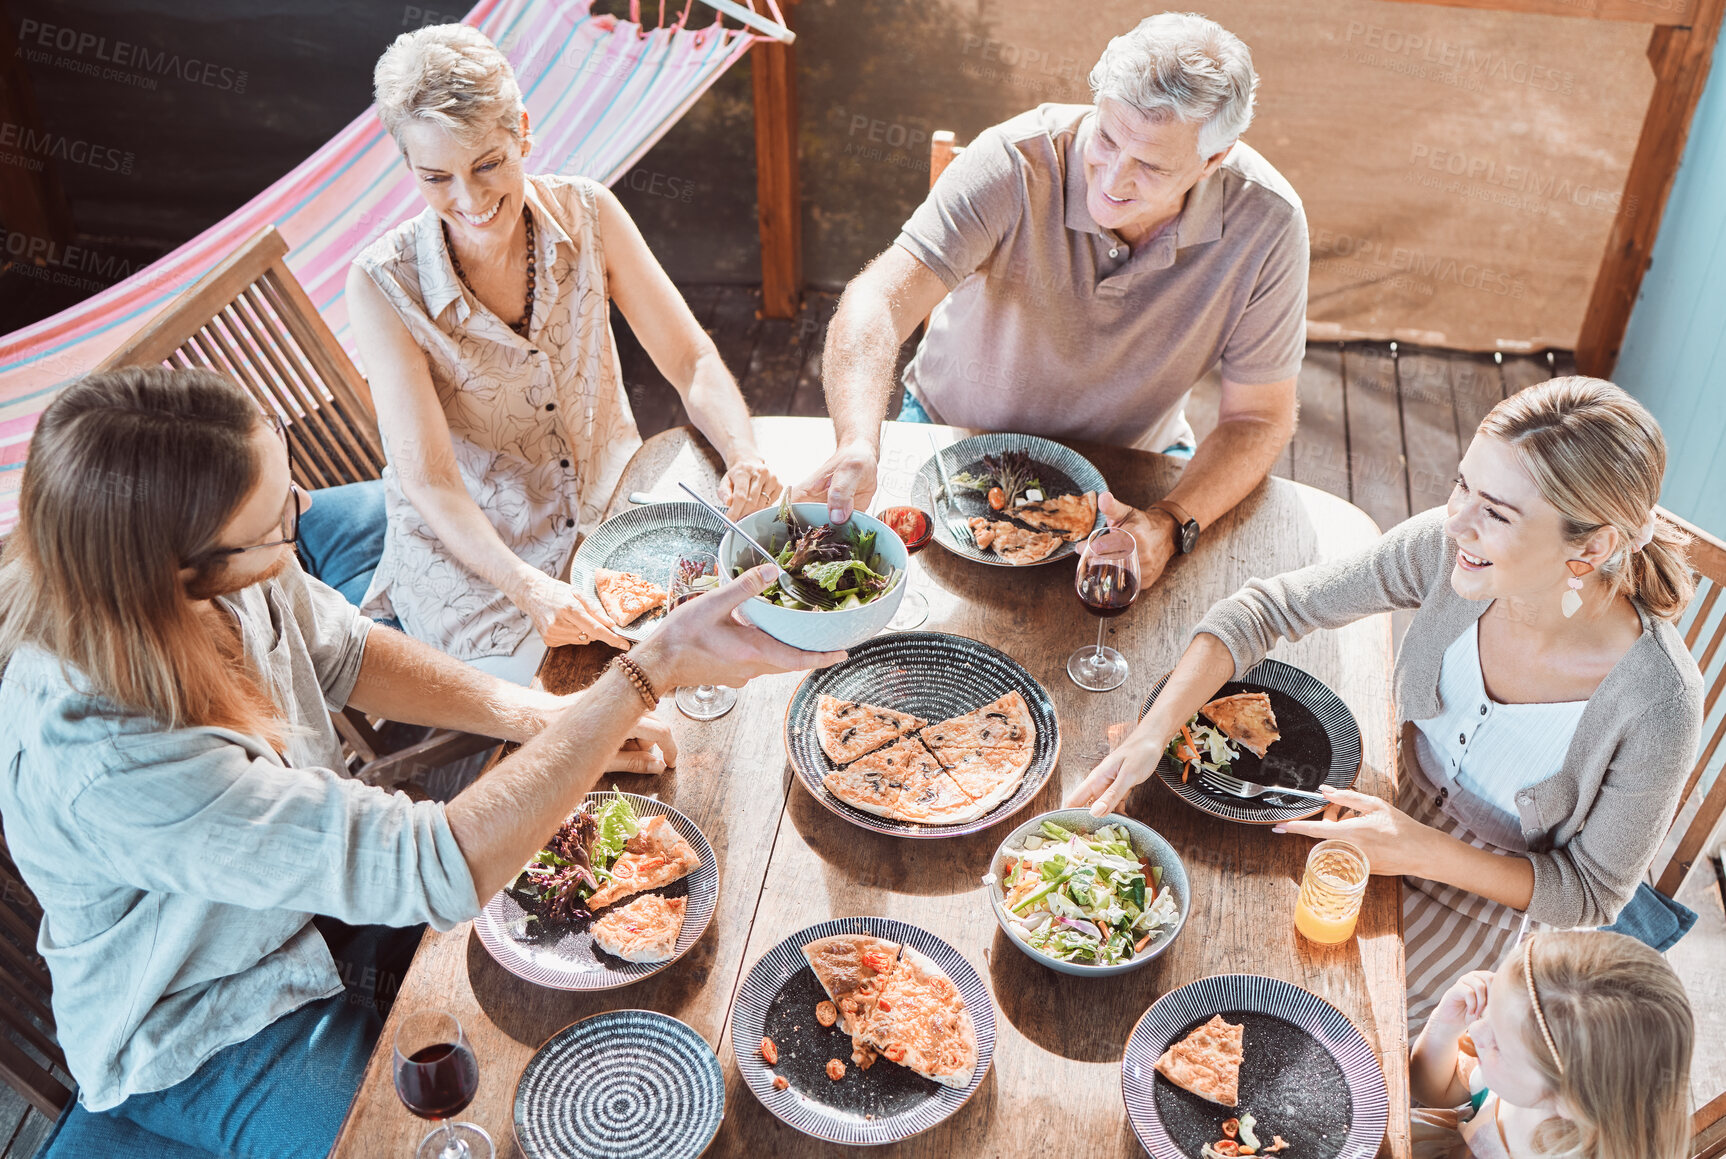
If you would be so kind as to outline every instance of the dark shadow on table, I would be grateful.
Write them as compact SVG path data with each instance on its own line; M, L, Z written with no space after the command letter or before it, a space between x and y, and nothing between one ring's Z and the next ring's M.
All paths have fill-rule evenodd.
M712 981L719 932L711 926L683 957L652 977L632 984L602 991L557 991L525 981L508 972L492 958L475 932L468 937L467 972L475 1000L499 1029L513 1038L536 1048L564 1027L598 1013L618 1009L650 1009L682 1018L684 1009L696 1003L702 990Z
M979 890L994 851L1019 822L1059 806L1059 776L1054 774L1040 792L1015 813L1003 816L988 828L965 836L927 839L889 836L863 829L836 815L815 799L788 765L792 781L787 802L788 815L810 849L820 858L837 881L904 894L942 896Z
M1132 972L1112 977L1088 978L1065 975L1032 960L1005 932L997 928L988 953L990 982L999 1013L1030 1041L1051 1053L1080 1062L1119 1062L1136 1020L1165 990L1163 963L1157 959Z

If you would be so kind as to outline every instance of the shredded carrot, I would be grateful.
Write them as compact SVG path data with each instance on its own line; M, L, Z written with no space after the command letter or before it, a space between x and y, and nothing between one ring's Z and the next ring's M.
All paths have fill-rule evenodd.
M1154 936L1154 932L1148 933L1135 945L1134 950L1135 954L1142 952Z

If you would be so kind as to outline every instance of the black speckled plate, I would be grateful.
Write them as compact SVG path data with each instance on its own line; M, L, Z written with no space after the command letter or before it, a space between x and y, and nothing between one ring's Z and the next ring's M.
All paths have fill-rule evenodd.
M602 990L630 984L663 970L683 955L699 940L713 916L718 894L717 859L705 837L688 817L658 800L634 794L600 791L587 796L598 808L619 794L628 798L639 819L662 814L702 857L702 866L687 877L652 892L670 898L687 897L684 923L672 958L658 963L630 962L607 953L596 945L590 932L593 917L547 930L537 938L521 937L514 933L527 911L506 889L494 895L474 921L474 928L487 951L504 968L519 977L545 987L564 990ZM628 904L629 897L616 904Z
M1369 1159L1377 1153L1388 1121L1388 1094L1382 1069L1370 1045L1345 1015L1315 995L1286 981L1261 976L1236 974L1204 978L1165 994L1141 1017L1129 1038L1122 1063L1122 1086L1130 1123L1152 1159L1192 1159L1206 1142L1222 1140L1221 1122L1250 1112L1257 1119L1256 1133L1264 1146L1279 1134L1291 1145L1287 1154L1305 1159ZM1168 1047L1217 1014L1245 1027L1238 1107L1226 1108L1183 1090L1156 1073L1153 1065Z
M860 827L887 835L920 838L944 838L980 831L1009 818L1037 796L1058 764L1061 739L1053 703L1047 691L1024 667L996 649L967 637L933 632L906 632L875 637L851 649L845 662L810 673L798 687L787 708L785 731L786 750L801 782L822 806ZM1037 731L1033 759L1015 794L979 819L949 826L923 825L875 815L846 804L827 790L822 778L839 767L822 750L814 719L822 694L869 703L917 715L933 724L973 711L1016 689L1028 704Z
M516 1138L526 1159L696 1159L716 1135L724 1113L724 1079L714 1051L696 1031L674 1018L654 1011L627 1009L599 1013L563 1029L546 1042L525 1067L516 1089L513 1117Z
M1317 791L1321 783L1345 790L1353 786L1363 757L1359 725L1346 705L1328 686L1302 670L1273 659L1265 659L1244 674L1244 679L1223 684L1216 697L1264 690L1269 696L1281 738L1271 745L1263 759L1240 745L1240 757L1234 761L1228 773L1246 781ZM1256 799L1241 799L1204 786L1195 772L1183 785L1180 766L1165 754L1156 770L1160 780L1185 801L1204 812L1236 822L1267 825L1314 815L1324 809L1321 803L1269 794ZM1167 683L1167 675L1157 683L1141 708L1141 720Z
M985 472L983 456L1009 450L1024 451L1037 466L1044 496L1104 491L1107 486L1100 472L1087 459L1062 444L1041 437L1010 433L992 433L968 437L939 450L949 476L964 472L980 475ZM966 559L990 565L1009 567L1037 566L1010 564L992 551L984 551L956 537L946 523L947 507L936 502L934 497L940 492L940 476L933 456L921 465L913 485L914 505L934 514L934 540L947 550ZM976 516L998 520L1002 514L989 508L985 493L954 487L952 511L960 519ZM1068 542L1037 563L1045 564L1073 557L1078 546ZM1099 510L1092 530L1106 523Z
M905 1139L939 1124L967 1101L984 1082L992 1062L995 1039L995 1012L988 990L970 962L951 945L922 928L884 917L854 917L817 924L789 937L757 961L739 988L732 1012L731 1035L738 1068L747 1085L768 1110L794 1128L817 1138L848 1145L885 1144ZM828 997L802 954L802 946L820 938L849 933L865 933L913 947L933 960L960 990L974 1025L978 1047L977 1066L969 1086L961 1090L938 1084L881 1057L865 1072L851 1063L852 1041L840 1026L822 1027L814 1016L815 1005ZM780 1062L768 1068L758 1051L763 1036L774 1039ZM846 1064L846 1076L835 1082L824 1073L827 1061L837 1058ZM790 1081L785 1091L772 1087L776 1074Z
M570 583L586 595L596 598L594 571L598 568L634 573L665 588L672 561L681 553L698 550L716 553L725 528L717 518L695 501L672 501L648 504L623 511L600 524L584 538L572 562ZM621 636L638 642L644 639L664 616L665 610L658 607L619 630Z

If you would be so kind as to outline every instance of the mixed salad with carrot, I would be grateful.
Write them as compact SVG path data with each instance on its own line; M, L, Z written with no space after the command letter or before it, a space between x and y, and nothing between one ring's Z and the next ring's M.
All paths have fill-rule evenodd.
M1240 755L1228 736L1195 713L1168 744L1166 754L1181 770L1182 784L1187 783L1189 774L1195 770L1227 773L1233 763Z
M1144 952L1159 931L1176 922L1180 911L1172 890L1162 884L1162 869L1137 856L1124 825L1106 825L1089 834L1069 830L1048 820L1041 822L1041 833L1027 836L1018 856L1008 862L1002 882L1012 930L1035 950L1059 960L1099 966L1120 964Z

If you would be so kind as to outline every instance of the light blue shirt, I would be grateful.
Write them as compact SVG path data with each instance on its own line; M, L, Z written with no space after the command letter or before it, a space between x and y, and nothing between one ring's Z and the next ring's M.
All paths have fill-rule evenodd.
M236 615L246 652L291 728L285 760L260 739L219 728L170 729L91 694L82 676L39 648L20 649L0 679L0 816L13 859L45 911L37 945L51 972L57 1033L86 1109L104 1111L136 1093L165 1089L188 1077L213 1055L308 1002L339 993L342 981L311 916L322 913L353 924L453 926L479 910L472 878L440 805L386 792L347 777L327 710L344 706L358 676L370 625L336 592L290 565L278 578L220 599Z

